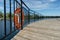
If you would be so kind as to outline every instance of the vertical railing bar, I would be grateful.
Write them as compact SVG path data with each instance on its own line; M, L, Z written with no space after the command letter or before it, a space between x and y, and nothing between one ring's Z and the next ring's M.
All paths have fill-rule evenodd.
M17 1L16 4L16 9L18 5L17 6Z
M19 15L19 23L22 23L21 22L21 12ZM21 6L20 4L19 7L17 8L22 8L20 6ZM21 25L22 24L20 24L20 25ZM21 27L20 28L21 30Z
M29 23L29 10L27 10L28 12L28 25Z
M40 19L40 13L39 15L39 21Z
M39 17L40 19L40 15L39 13Z
M29 24L30 22L30 12L29 13ZM28 10L30 11L30 9Z
M13 10L15 11L15 0L13 0L13 4L14 6L13 7L14 7L14 9ZM15 21L14 21L14 31L15 31ZM14 14L14 16L16 15ZM16 20L14 19L14 20Z
M35 11L34 13L34 22L35 20Z
M12 21L11 18L12 20L11 15L11 0L10 1L10 33L12 33Z
M29 8L28 11L28 25L30 23L30 19Z
M22 20L22 0L20 0L21 2L21 31L23 29Z
M5 36L6 38L6 0L4 0L4 26Z

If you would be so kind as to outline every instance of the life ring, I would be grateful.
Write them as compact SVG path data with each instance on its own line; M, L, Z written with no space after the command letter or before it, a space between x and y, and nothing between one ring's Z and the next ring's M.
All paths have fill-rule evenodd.
M16 29L21 29L21 22L19 22L19 17L21 20L20 16L21 18L20 13L21 15L21 8L17 8L14 12L14 20ZM24 20L24 12L22 11L22 24L23 26Z

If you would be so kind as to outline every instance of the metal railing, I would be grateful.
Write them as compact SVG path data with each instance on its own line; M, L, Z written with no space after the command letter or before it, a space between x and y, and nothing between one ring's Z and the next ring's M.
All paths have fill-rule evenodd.
M5 38L12 33L16 31L16 28L15 28L15 22L13 21L13 18L14 18L14 12L16 10L16 8L20 7L21 8L21 15L22 15L22 10L24 11L24 16L25 18L24 18L24 25L22 25L22 16L21 16L21 19L20 20L21 20L21 24L22 26L21 26L21 29L23 29L23 27L24 25L28 24L37 20L40 18L40 15L37 12L30 10L30 8L22 0L19 0L19 1L18 0L8 0L9 2L8 1L9 5L7 5L7 0L4 0L4 19L3 20L4 20L4 29L3 28L4 32L3 32L3 36L2 37L0 37L0 39L3 39ZM9 18L6 15L7 15L7 6L9 6ZM13 14L13 17L12 17L12 14ZM9 28L9 31L8 31ZM8 22L10 22L8 23ZM9 27L7 28L7 27ZM7 26L8 25L8 26ZM1 34L0 35L1 35Z

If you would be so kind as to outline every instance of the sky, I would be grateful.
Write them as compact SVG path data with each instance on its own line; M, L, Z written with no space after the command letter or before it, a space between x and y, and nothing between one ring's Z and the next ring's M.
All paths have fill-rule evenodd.
M60 16L60 0L23 0L25 3L30 9L42 14L42 15L47 16Z
M28 7L32 10L33 10L45 16L60 16L60 0L23 0ZM4 5L3 1L5 0L0 0L0 11L2 11L3 13L4 9ZM6 7L7 12L9 12L9 2L10 1L6 0L7 2L6 1L7 6L6 4L7 9ZM13 10L13 4L11 5L12 7L12 12ZM13 2L12 1L12 3L13 3Z
M0 12L1 10L4 14L4 0L0 0ZM10 7L9 0L6 0L6 12L9 13L10 9ZM11 1L12 5L11 3L11 9L13 13L13 1Z

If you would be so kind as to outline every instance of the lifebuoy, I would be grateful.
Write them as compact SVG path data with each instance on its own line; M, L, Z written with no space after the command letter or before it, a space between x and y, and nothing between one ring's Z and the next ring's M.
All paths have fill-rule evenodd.
M21 22L19 22L19 20L21 12L21 8L17 8L14 12L14 16L15 26L17 29L21 29ZM24 12L22 10L22 26L24 22Z

